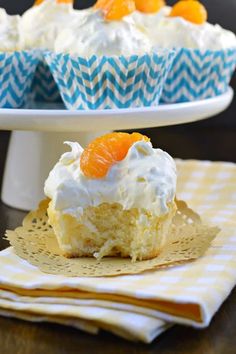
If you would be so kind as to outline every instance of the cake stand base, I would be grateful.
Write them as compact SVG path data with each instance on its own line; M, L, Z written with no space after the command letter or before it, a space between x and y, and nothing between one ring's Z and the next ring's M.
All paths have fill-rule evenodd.
M81 145L85 146L94 138L102 134L102 132L90 133L62 133L13 131L11 138L5 168L2 190L2 201L9 206L23 210L31 210L36 208L39 202L45 197L43 191L44 182L53 166L58 160L61 154L67 150L63 143L65 141L79 141Z

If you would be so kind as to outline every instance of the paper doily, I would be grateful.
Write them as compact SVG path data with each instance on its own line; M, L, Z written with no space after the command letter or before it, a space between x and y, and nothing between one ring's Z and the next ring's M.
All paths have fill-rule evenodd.
M64 257L61 253L55 236L52 229L48 224L47 208L48 204L48 199L40 203L38 210L30 212L24 220L22 226L13 231L7 231L5 236L13 247L16 254L41 270L46 273L63 275L73 277L77 276L86 277L112 276L124 274L137 274L148 270L168 267L184 263L198 258L203 255L208 247L219 231L218 227L211 227L203 224L198 214L188 208L186 203L182 201L176 201L178 210L173 220L171 231L168 237L168 242L158 256L152 260L138 261L133 264L129 258L104 258L98 261L94 258L77 258L69 259Z

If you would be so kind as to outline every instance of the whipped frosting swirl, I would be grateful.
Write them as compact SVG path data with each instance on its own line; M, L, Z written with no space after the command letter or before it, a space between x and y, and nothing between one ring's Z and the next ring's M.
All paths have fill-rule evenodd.
M127 56L135 54L142 54L146 52L150 52L152 48L151 42L146 33L145 33L132 21L106 21L100 10L92 10L83 17L83 21L75 22L70 26L61 31L55 42L55 51L60 53L61 52L87 57L93 55L101 56L106 55L110 56L115 55L125 55Z
M147 33L150 38L151 42L152 40L153 35L155 32L155 26L156 28L158 22L165 16L169 15L171 11L171 7L167 6L163 6L158 12L152 13L144 13L137 10L132 13L129 15L124 17L122 21L129 22L133 24L134 24L144 32Z
M169 209L167 204L173 202L176 191L176 168L175 163L169 154L159 149L154 149L150 142L139 141L132 145L128 152L127 156L121 161L112 166L105 177L100 179L92 179L85 177L80 168L80 158L83 151L82 147L78 143L66 142L72 150L64 154L55 166L50 173L48 178L45 183L45 193L52 201L54 208L62 213L71 215L79 219L83 213L83 209L90 206L97 206L103 203L118 203L123 206L124 211L133 208L139 208L148 210L157 216L165 215Z
M230 31L224 29L220 26L211 24L207 22L201 25L194 24L180 17L163 17L157 24L154 28L153 32L152 41L154 45L160 46L166 48L188 48L204 50L219 50L236 47L236 37L234 33Z
M19 33L20 23L21 19L20 16L16 15L14 16L8 15L5 9L0 8L0 50L3 51L12 51L19 50L22 45Z
M71 21L79 18L78 11L73 10L72 4L68 3L59 3L55 0L47 0L38 5L34 6L25 12L22 17L21 30L21 34L24 39L25 44L26 48L33 48L48 49L53 50L54 46L55 40L60 30L64 27L70 25Z

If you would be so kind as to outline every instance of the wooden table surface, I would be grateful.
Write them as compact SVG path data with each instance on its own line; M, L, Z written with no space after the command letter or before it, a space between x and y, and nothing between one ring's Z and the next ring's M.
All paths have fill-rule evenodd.
M177 325L165 332L150 345L129 342L108 333L102 332L97 336L84 333L69 327L43 323L35 324L13 319L0 317L0 354L53 354L82 353L87 354L94 353L101 354L112 353L127 353L132 354L136 353L181 354L236 354L236 291L235 289L216 315L207 329L199 330ZM236 129L224 127L214 128L206 121L205 123L169 128L163 128L146 132L158 146L164 148L176 157L221 160L236 161L235 147L236 137ZM0 234L3 235L6 229L12 229L20 225L25 213L10 208L0 203ZM7 135L0 132L0 183L3 169L3 153L6 149ZM0 238L0 249L4 249L8 244Z

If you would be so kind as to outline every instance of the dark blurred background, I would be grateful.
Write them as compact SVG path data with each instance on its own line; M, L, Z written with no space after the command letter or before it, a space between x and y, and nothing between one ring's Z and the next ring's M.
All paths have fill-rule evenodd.
M189 158L215 160L236 161L236 100L235 98L230 108L225 112L212 119L207 120L200 122L183 125L178 126L144 130L150 137L155 145L167 150L172 156L182 158ZM235 18L236 12L236 0L203 0L204 5L207 7L209 15L209 22L214 23L218 23L231 31L236 32L236 22ZM30 0L0 0L0 7L4 7L9 13L13 14L22 13L32 5L34 1ZM0 170L2 172L9 139L9 132L0 132ZM83 8L88 7L94 3L94 1L79 0L75 2L75 8ZM231 85L236 89L236 78L235 74ZM168 5L172 5L175 1L167 1Z

